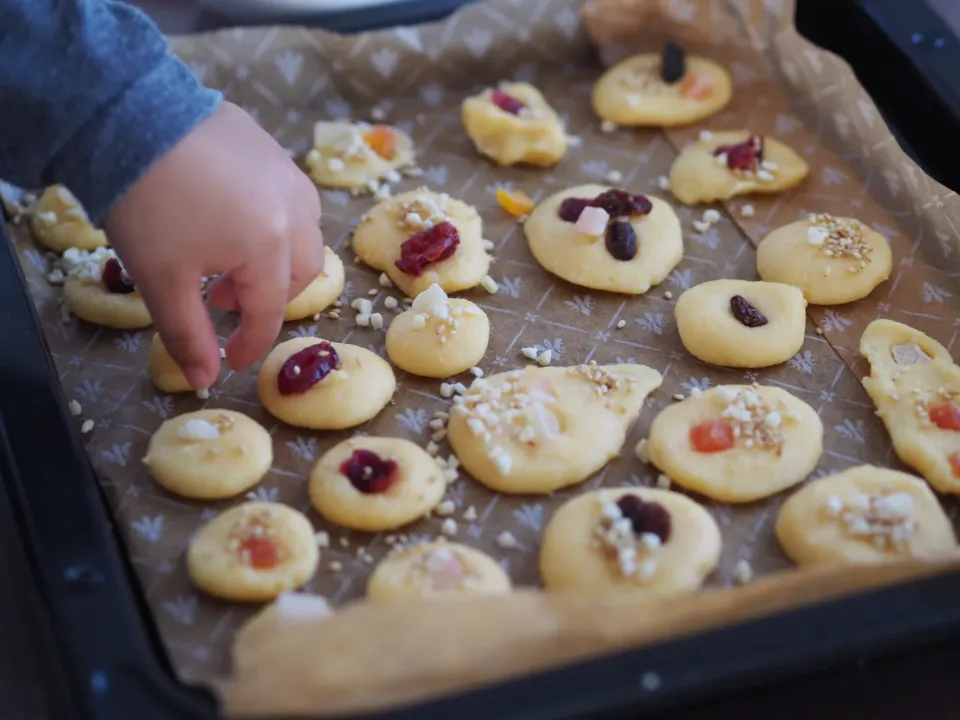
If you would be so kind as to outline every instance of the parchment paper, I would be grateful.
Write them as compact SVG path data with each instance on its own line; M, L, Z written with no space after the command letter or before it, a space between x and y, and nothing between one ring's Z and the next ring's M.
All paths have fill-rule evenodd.
M651 485L659 472L638 462L631 451L659 410L692 389L755 380L785 387L818 410L826 427L825 452L813 478L864 462L899 468L887 435L858 381L866 367L856 354L860 332L875 317L889 317L917 327L952 348L957 332L958 276L954 258L960 200L928 177L899 150L874 106L843 61L810 45L792 30L790 0L593 0L581 15L574 0L491 0L465 9L443 24L345 38L297 28L241 29L176 39L173 46L202 80L252 112L287 148L305 153L313 121L329 118L369 119L375 105L415 140L424 177L405 180L397 191L427 184L478 206L497 255L491 273L500 285L499 294L469 293L491 316L493 335L481 367L488 373L524 366L521 346L552 348L555 364L634 362L652 365L665 376L663 387L651 397L621 456L582 485L543 497L505 497L487 492L465 476L449 492L458 505L459 539L500 559L518 586L536 586L540 530L560 503L597 486ZM149 436L165 418L206 405L244 411L269 428L275 440L275 467L252 494L259 499L280 500L304 511L334 539L309 587L339 605L361 596L370 567L389 549L385 538L327 527L309 507L305 476L324 450L350 433L316 433L289 428L273 420L256 401L256 368L240 374L226 373L207 401L155 392L145 371L151 331L117 332L61 319L58 291L43 280L48 261L21 226L14 233L66 394L82 403L82 417L97 422L87 441L177 675L189 683L212 683L229 671L229 647L234 631L255 609L219 602L193 591L182 560L190 535L205 521L237 502L196 503L174 497L155 485L141 462ZM499 185L521 188L537 199L569 185L603 180L610 171L622 172L626 189L671 197L656 187L681 146L702 129L748 128L786 140L809 160L813 172L801 187L780 196L737 199L721 208L723 219L706 234L692 230L704 208L676 207L685 231L685 259L662 285L635 299L576 288L547 274L535 264L517 223L498 208L493 194ZM864 301L826 310L813 307L802 352L781 367L746 373L703 365L684 352L673 325L673 301L686 288L717 277L755 278L754 245L770 230L814 211L857 216L884 234L894 247L894 275ZM590 36L607 62L637 50L657 50L667 36L727 64L735 81L735 99L723 113L696 126L674 131L601 131L589 108L588 92L601 71ZM507 78L535 82L581 140L555 170L501 169L479 157L460 127L459 103L468 94ZM734 565L746 559L758 577L790 567L771 533L780 497L738 508L704 501L723 531L724 551L710 587L731 585ZM390 319L382 300L398 291L379 289L376 272L354 264L348 237L373 200L324 190L324 233L348 267L344 304L375 287L377 309ZM437 383L399 373L396 401L359 432L407 437L426 445L432 413L447 406ZM384 354L383 332L357 328L346 306L341 318L287 324L280 339L306 334L363 345ZM397 699L357 672L352 679L366 706ZM356 629L356 646L391 653L390 635L367 633ZM577 654L548 644L541 657L525 657L520 670ZM492 670L422 687L437 691L500 675ZM442 520L433 518L409 527L411 540L437 536ZM505 610L497 625L507 637L528 614ZM420 678L430 664L413 656L400 662L410 678ZM518 548L503 550L494 540L504 528L516 535ZM219 313L216 328L225 339L235 318ZM279 700L259 693L259 710L278 707ZM748 202L757 208L754 218L743 218L738 210ZM475 523L460 519L470 506L478 513ZM557 619L557 638L571 627ZM945 501L954 520L959 505Z

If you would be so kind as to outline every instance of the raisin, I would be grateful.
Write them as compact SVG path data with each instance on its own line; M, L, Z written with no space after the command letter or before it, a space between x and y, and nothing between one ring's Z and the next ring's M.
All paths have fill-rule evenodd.
M655 502L645 501L635 494L625 494L617 501L617 505L623 516L631 521L633 532L638 536L647 533L657 534L663 544L668 541L671 533L672 525L671 517L668 510L662 505Z
M648 214L652 209L652 204L646 196L640 195L633 195L621 189L613 189L603 192L594 199L576 198L568 198L563 200L558 211L559 218L567 222L576 222L584 208L588 206L602 208L613 218Z
M442 222L415 234L401 245L401 258L394 263L398 269L407 274L420 277L427 265L449 258L456 250L460 242L458 230L451 222Z
M301 394L307 391L339 366L339 357L331 344L325 341L311 345L291 355L284 363L278 376L278 390L281 395Z
M135 291L135 286L131 279L126 275L120 262L115 258L109 258L104 265L102 273L102 280L105 286L110 293L119 294L129 294Z
M685 74L685 54L683 48L672 42L667 42L662 51L661 60L661 79L668 84L673 84L679 81Z
M628 261L633 259L637 252L637 239L635 231L629 222L617 220L609 224L606 231L605 245L611 256L620 261Z
M397 462L391 459L383 459L371 450L357 449L339 467L340 473L344 475L359 492L366 494L374 494L386 491L396 479L397 473Z
M764 143L763 136L756 134L752 134L744 142L717 147L712 153L716 156L725 153L727 166L731 170L756 172L763 161L764 151Z
M766 325L768 322L767 318L754 306L750 302L740 295L733 295L730 300L730 308L732 313L737 320L747 327L760 327Z
M584 198L567 198L562 201L558 213L561 220L572 223L576 223L585 207L591 206L592 201Z
M492 102L501 110L510 114L517 115L527 106L516 98L509 94L499 90L492 92Z

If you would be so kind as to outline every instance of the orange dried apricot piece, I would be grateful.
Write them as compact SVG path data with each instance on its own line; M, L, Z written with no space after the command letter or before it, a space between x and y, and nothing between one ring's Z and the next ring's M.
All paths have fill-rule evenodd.
M534 203L532 199L522 191L518 190L510 190L503 188L498 188L496 195L497 201L504 210L510 214L517 217L527 214L534 208Z
M930 421L934 423L938 428L947 430L960 431L960 407L953 401L947 401L936 405L933 405L928 408L928 414Z
M730 449L734 446L735 440L732 427L728 422L718 419L704 421L690 428L690 442L694 451L702 453L712 453L725 451Z
M249 556L250 567L259 570L266 570L275 568L278 564L280 559L279 549L275 541L269 538L262 536L251 535L242 541L239 548L241 554Z
M384 159L390 161L395 159L397 152L397 139L395 131L390 127L383 125L375 125L363 133L363 140L375 153Z
M693 74L688 74L684 78L680 86L680 94L685 97L698 100L708 97L713 92L713 82L708 76Z

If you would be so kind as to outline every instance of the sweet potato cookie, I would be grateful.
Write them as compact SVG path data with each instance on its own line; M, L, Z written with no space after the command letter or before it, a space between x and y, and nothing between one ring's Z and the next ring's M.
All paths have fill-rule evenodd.
M319 186L355 190L366 189L373 190L381 180L399 179L398 170L414 163L414 146L410 137L395 128L383 125L372 125L339 121L321 121L314 125L313 147L305 157L310 175Z
M94 227L86 213L74 195L63 186L57 185L46 189L41 195L32 211L30 221L32 231L37 242L49 250L60 253L70 248L91 251L107 245L107 238L103 231Z
M288 302L285 311L284 321L293 321L311 317L323 311L338 298L343 291L345 282L345 273L343 264L338 255L328 247L324 247L324 269L301 293Z
M71 313L91 323L118 329L139 329L152 325L152 320L142 298L111 249L101 248L86 257L68 273L64 286L64 296L67 307Z

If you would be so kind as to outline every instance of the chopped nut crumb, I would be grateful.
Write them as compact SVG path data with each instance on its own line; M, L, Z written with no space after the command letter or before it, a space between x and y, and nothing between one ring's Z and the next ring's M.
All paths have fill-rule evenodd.
M525 347L521 349L521 353L527 358L532 360L536 360L539 353L539 350L535 347Z
M721 218L720 213L716 209L710 208L705 210L703 214L703 221L711 225L716 224Z
M467 522L473 522L477 520L478 516L477 511L475 507L471 505L467 509L463 514L462 519Z
M639 441L635 447L635 454L639 461L647 465L650 461L647 451L647 439L645 438Z
M484 376L484 372L481 368L474 366L469 369L469 372L475 377L480 378Z
M670 300L674 297L671 291L665 291L664 294L664 298L668 300Z
M343 566L340 561L333 561L329 563L329 569L334 572L338 572L342 570Z
M490 294L496 294L500 288L497 283L491 276L487 275L483 278L481 283L482 287Z
M355 322L358 327L369 327L371 324L371 315L365 314L358 314L355 319Z
M92 431L95 426L95 422L91 419L86 419L82 424L80 430L82 434L86 434Z
M441 397L446 398L450 398L454 393L452 386L448 383L441 383L440 388L440 393Z
M447 518L441 525L441 532L447 536L451 536L456 535L458 530L458 526L455 520L451 518Z
M720 393L727 405L722 414L732 426L734 438L742 440L744 446L775 450L778 456L782 453L784 438L781 428L786 413L781 412L780 403L776 408L756 391L760 388L755 382L749 389L739 389L727 386L721 386Z
M669 489L672 484L670 479L667 475L660 473L656 480L656 486L661 489Z
M373 330L378 331L382 329L384 324L383 316L379 313L374 313L370 315L370 325Z
M389 296L384 299L384 305L386 309L394 309L398 307L398 303L397 299L391 296Z
M616 328L619 329L623 329L626 325L626 320L620 319L616 324Z
M664 191L669 191L671 188L670 182L668 176L662 175L657 178L657 184L660 189Z
M755 213L755 208L753 204L748 203L742 206L740 210L740 215L743 217L754 217Z
M536 360L537 364L543 367L550 365L553 355L552 350L548 349L537 355Z
M815 330L816 334L821 335L825 334L824 333L824 330L820 327L816 327Z
M872 259L872 248L864 239L864 225L856 220L837 219L826 213L810 214L807 240L812 245L818 246L825 256L835 258L851 258L857 263L847 269L852 273L860 272Z
M603 120L600 125L601 132L606 133L611 133L617 130L616 124L609 120Z
M672 396L673 400L677 401L681 401L685 399L685 396L681 393L677 393Z
M890 494L858 493L845 501L837 496L830 496L825 503L825 509L828 516L839 518L843 523L848 534L871 541L877 547L883 550L894 549L910 543L917 525L915 504L912 496L904 491Z
M71 415L78 416L82 414L82 407L80 403L75 399L71 399L68 405Z
M438 444L432 441L429 441L426 447L426 452L431 455L436 455L439 449Z
M328 532L324 531L320 531L315 534L315 538L317 546L321 548L328 548L330 545L330 537Z
M385 272L380 274L378 281L380 286L384 288L390 288L394 286L389 276Z
M498 536L496 541L498 546L505 549L509 549L517 547L517 542L513 534L508 531L503 531Z
M616 170L612 170L606 174L606 180L612 184L619 184L623 179L623 175L620 171Z
M204 388L196 390L196 396L198 399L205 400L209 399L210 393L208 388Z
M450 499L445 499L438 504L434 509L434 514L440 517L450 517L456 510L456 503Z
M495 249L495 243L490 240L484 239L482 243L483 249L488 252Z
M367 293L370 297L376 296L378 294L379 290L375 288L371 288Z
M743 559L737 562L733 570L733 578L736 583L742 585L748 584L753 578L753 570L749 562Z

